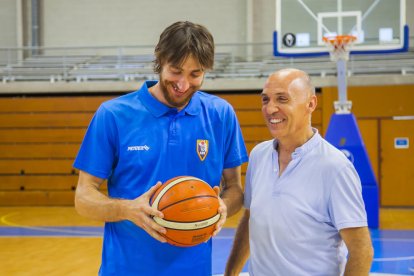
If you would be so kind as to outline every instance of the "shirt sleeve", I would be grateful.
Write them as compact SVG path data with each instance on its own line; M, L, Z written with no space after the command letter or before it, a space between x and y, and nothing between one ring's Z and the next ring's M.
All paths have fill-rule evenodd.
M118 143L115 119L112 113L106 109L102 104L93 117L87 130L79 151L74 163L74 167L80 170L82 170L90 174L103 179L107 179L110 175L114 166L115 166L118 154Z
M367 217L363 200L361 183L358 175L355 169L351 163L349 163L336 173L336 176L332 178L333 182L329 204L329 210L332 221L337 229L340 230L344 228L359 227L367 226Z
M233 108L229 105L228 107L226 124L223 126L227 132L225 144L226 146L225 150L224 163L224 168L231 168L239 166L243 163L248 161L248 157L246 147L244 141L239 123Z
M244 206L246 209L250 209L252 199L253 187L252 188L253 183L252 182L253 174L256 170L257 164L256 160L258 155L257 151L257 147L258 146L254 147L250 153L248 166L247 168L245 180L244 201Z

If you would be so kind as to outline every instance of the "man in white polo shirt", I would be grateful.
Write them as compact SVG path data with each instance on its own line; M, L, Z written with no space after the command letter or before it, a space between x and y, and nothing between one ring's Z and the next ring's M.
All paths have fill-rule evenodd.
M231 254L228 261L225 275L238 275L250 255L249 275L368 275L373 257L373 252L362 195L360 180L351 162L338 150L321 137L317 130L311 127L311 115L317 104L317 99L308 74L297 69L283 69L272 74L268 79L261 94L263 115L269 130L274 139L259 144L251 152L246 178L245 196L244 205L246 209L238 227Z

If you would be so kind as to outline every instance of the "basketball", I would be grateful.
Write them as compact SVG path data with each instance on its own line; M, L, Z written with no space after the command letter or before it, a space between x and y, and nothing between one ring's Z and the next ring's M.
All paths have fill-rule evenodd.
M199 178L188 176L179 176L166 181L155 193L151 199L150 206L164 213L164 218L154 217L154 220L160 225L166 228L167 232L164 236L169 244L182 247L187 247L196 245L209 240L215 228L216 224L220 218L220 214L218 213L219 203L218 197L212 187L207 183Z

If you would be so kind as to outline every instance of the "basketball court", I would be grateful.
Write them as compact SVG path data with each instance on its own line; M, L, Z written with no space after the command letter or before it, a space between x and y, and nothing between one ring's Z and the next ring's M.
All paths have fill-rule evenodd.
M72 207L1 207L0 212L0 261L0 275L96 275L99 268L103 227L101 223L88 220L80 217ZM414 230L406 230L414 228L414 210L383 209L381 213L381 230L371 230L371 235L375 251L373 264L371 269L372 275L414 275ZM213 275L220 275L224 272L225 264L230 251L239 214L228 220L226 226L213 241ZM247 265L243 271L247 272Z

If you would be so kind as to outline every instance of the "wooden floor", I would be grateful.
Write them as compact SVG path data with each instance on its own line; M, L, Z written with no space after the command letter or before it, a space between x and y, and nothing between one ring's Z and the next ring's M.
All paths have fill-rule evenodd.
M63 235L58 237L48 236L0 236L0 275L96 275L99 268L102 238L98 236L92 237L72 237ZM36 229L36 227L53 226L102 226L102 223L83 218L77 214L73 207L0 207L0 227L15 227L19 229ZM380 223L381 229L405 230L414 230L414 209L380 209ZM225 227L235 227L242 212L229 219Z

